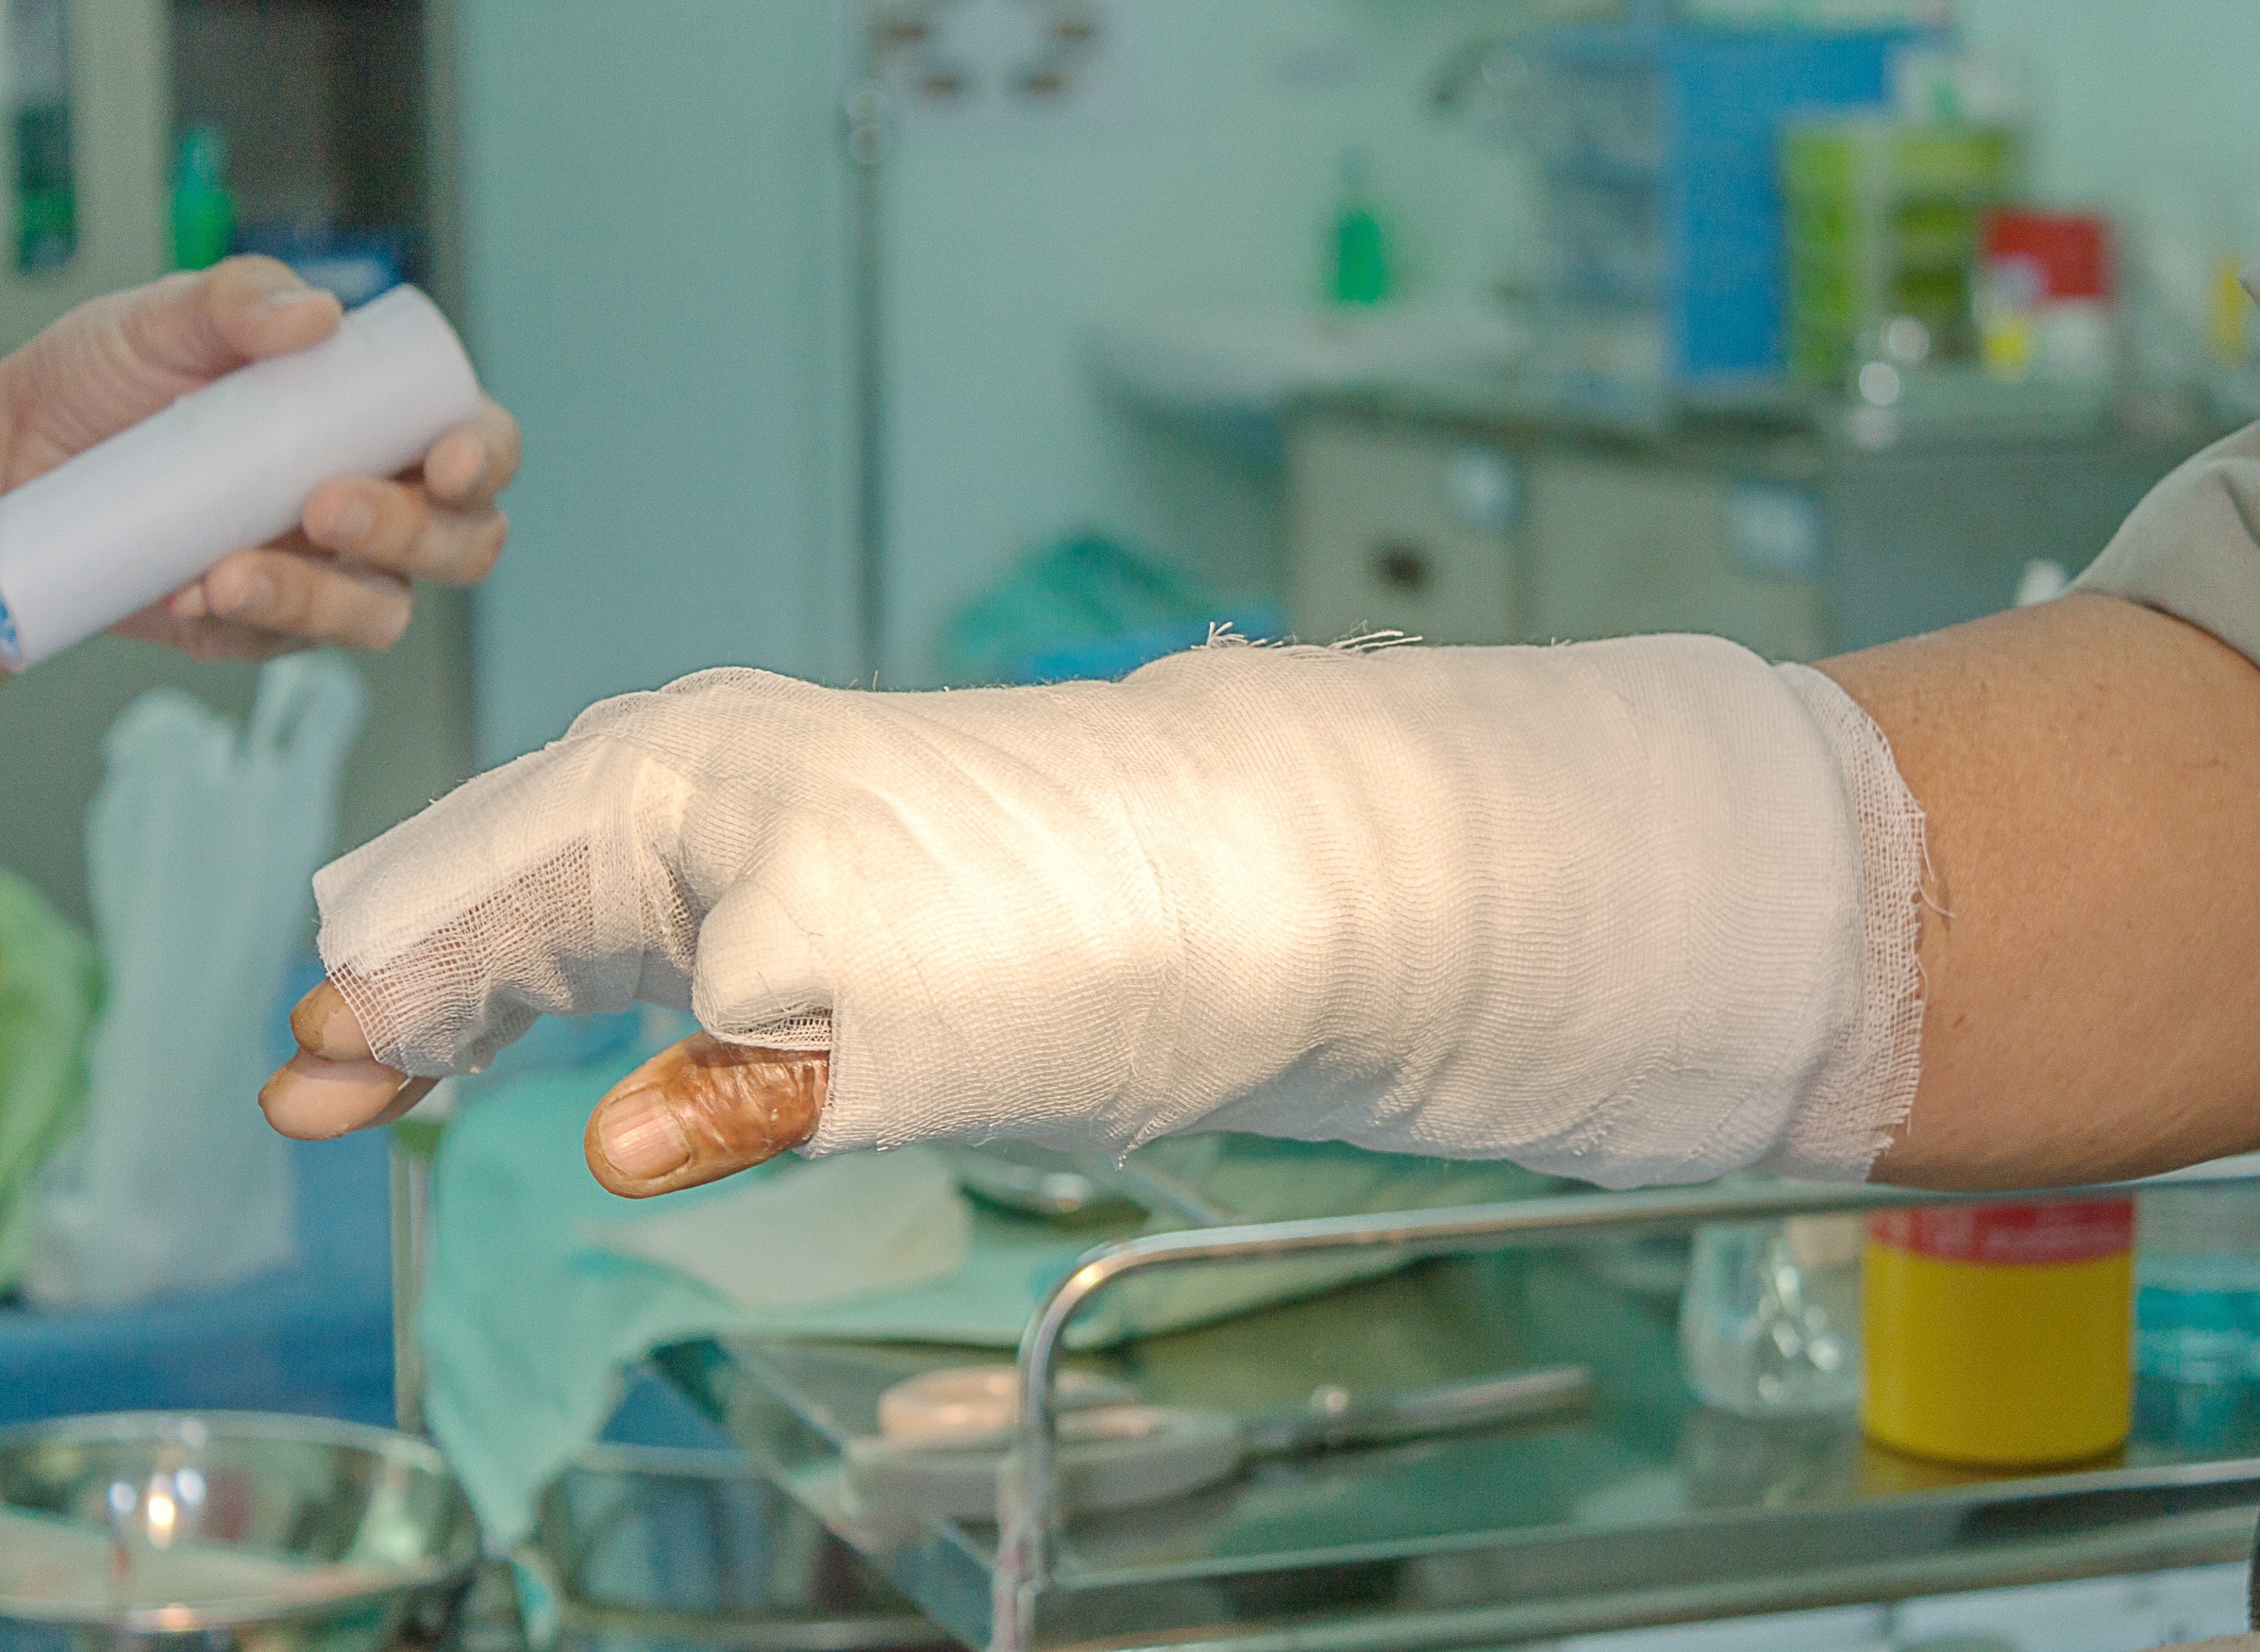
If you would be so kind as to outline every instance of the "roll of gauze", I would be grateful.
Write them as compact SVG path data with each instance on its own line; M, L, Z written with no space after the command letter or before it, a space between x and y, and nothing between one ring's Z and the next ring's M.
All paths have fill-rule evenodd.
M332 337L305 350L246 365L0 498L0 666L24 670L106 628L203 575L230 552L270 541L296 525L315 486L345 474L390 475L416 461L442 434L474 416L480 397L476 376L456 335L428 296L402 286L345 316Z

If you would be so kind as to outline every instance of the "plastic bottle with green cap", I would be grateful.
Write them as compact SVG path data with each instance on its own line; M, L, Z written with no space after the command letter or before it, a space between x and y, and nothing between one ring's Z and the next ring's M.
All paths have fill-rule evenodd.
M228 256L236 229L236 204L226 183L226 147L223 134L215 126L201 125L186 128L179 137L173 184L171 209L175 268L185 270L205 269Z
M1362 151L1346 152L1341 164L1341 197L1331 234L1331 295L1335 303L1348 306L1372 306L1384 301L1390 294L1391 276L1386 232L1372 204L1365 159Z

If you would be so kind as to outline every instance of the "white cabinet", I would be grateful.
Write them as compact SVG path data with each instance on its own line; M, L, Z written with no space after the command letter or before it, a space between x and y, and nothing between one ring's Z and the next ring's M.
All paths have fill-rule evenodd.
M1811 659L1939 629L2008 608L2030 559L2084 567L2151 486L2214 433L2202 428L2135 432L2110 423L2049 434L1945 422L1878 450L1837 439L1825 417L1789 426L1718 420L1653 432L1596 432L1502 398L1492 409L1409 386L1374 399L1305 405L1291 431L1286 587L1302 637L1333 638L1363 625L1396 627L1441 642L1570 641L1666 630L1722 635L1774 659Z
M1750 483L1728 474L1561 441L1475 437L1448 427L1346 412L1312 414L1297 422L1289 442L1288 596L1297 635L1319 642L1375 627L1400 630L1438 643L1565 641L1666 630L1722 634L1773 659L1814 659L1827 647L1819 503L1794 486Z
M1793 489L1738 481L1725 475L1635 459L1595 456L1573 452L1543 453L1529 461L1528 539L1534 628L1548 639L1571 640L1666 631L1696 632L1725 636L1772 659L1810 659L1827 651L1827 637L1820 573L1819 506Z
M1307 642L1328 642L1371 630L1397 630L1434 642L1498 642L1519 636L1518 542L1522 480L1515 459L1501 448L1357 419L1328 416L1297 420L1290 434L1288 600L1296 634Z

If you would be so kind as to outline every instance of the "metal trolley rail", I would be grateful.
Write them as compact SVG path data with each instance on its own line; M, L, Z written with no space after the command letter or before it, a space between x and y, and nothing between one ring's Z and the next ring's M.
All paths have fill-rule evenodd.
M662 1362L781 1485L942 1626L969 1644L1005 1649L1197 1647L1207 1652L1340 1652L1492 1647L1575 1633L2196 1564L2242 1557L2260 1498L2260 1438L2209 1454L2138 1436L2113 1458L2055 1472L1993 1473L1922 1463L1867 1444L1849 1417L1751 1422L1696 1407L1677 1377L1671 1301L1617 1284L1595 1260L1629 1239L1713 1222L2013 1197L1751 1182L1631 1193L1574 1193L1460 1209L1235 1226L1139 1236L1096 1248L1050 1293L1022 1339L1016 1485L1003 1525L893 1515L858 1507L842 1466L847 1441L874 1431L879 1394L903 1377L965 1360L963 1349L745 1341L671 1349ZM1064 1518L1056 1499L1056 1376L1066 1360L1130 1377L1147 1399L1261 1416L1295 1407L1321 1385L1391 1391L1570 1359L1594 1370L1595 1401L1576 1416L1254 1465L1228 1483L1159 1507ZM1163 1269L1271 1265L1378 1248L1415 1263L1389 1277L1100 1354L1069 1353L1069 1330L1095 1297Z

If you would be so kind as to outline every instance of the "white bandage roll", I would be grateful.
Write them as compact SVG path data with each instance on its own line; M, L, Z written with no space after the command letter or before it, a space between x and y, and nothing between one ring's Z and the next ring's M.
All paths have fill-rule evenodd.
M196 578L231 552L270 541L296 525L315 486L339 474L390 475L414 462L441 435L477 413L480 390L460 342L428 296L402 286L345 316L332 337L303 351L253 363L193 393L0 498L0 665L20 671L92 636Z

